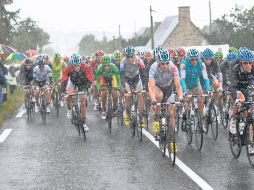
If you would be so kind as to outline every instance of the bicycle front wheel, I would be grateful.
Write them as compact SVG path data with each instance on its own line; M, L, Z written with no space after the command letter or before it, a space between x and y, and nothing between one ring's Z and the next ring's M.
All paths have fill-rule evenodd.
M141 144L142 140L142 116L140 116L139 121L137 127L137 133L138 139Z
M248 159L249 162L252 168L254 168L254 145L253 130L253 123L249 123L251 124L248 124L246 135L247 142L246 145L246 151Z
M209 116L210 118L210 123L209 123L212 133L213 139L216 140L218 136L218 116L215 105L213 103L210 107L210 112Z
M198 111L198 110L195 111L194 120L194 124L195 140L196 146L199 151L201 151L203 142L203 134L202 123L200 115Z
M171 165L173 166L175 165L176 153L176 147L175 136L175 132L174 130L170 130L169 138L167 139L169 139L168 146L169 157Z

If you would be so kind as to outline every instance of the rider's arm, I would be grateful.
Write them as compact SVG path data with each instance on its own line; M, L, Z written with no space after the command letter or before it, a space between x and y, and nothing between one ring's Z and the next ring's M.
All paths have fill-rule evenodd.
M97 68L96 73L96 86L98 91L100 91L101 87L100 83L100 79L103 73L103 68L101 65Z
M150 98L152 100L156 100L155 91L155 68L156 67L152 66L149 71L149 81L148 85Z
M180 68L180 73L181 79L180 77L180 82L182 89L182 90L185 94L186 90L186 84L185 80L186 76L186 65L183 63L181 63Z
M205 89L207 91L211 90L210 89L210 83L206 69L206 67L204 63L202 63L201 70L201 72L203 77Z
M116 78L117 82L117 86L118 90L121 90L122 87L121 82L120 74L118 69L116 65L112 65L111 68L112 71Z
M124 88L125 86L125 62L126 58L123 58L120 63L120 73L121 83Z
M219 84L219 88L222 88L223 79L221 69L220 71L219 63L216 62L216 69L217 77Z
M172 64L171 66L170 64L170 68L172 75L173 73L174 79L174 83L176 88L177 94L180 98L181 97L183 96L181 87L180 83L180 79L178 70L176 66Z

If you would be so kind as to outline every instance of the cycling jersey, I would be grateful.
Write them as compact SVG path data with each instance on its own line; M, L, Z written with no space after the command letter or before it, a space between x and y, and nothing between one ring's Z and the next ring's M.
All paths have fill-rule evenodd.
M125 57L121 60L120 65L121 79L128 82L129 83L131 82L136 83L140 82L140 71L144 70L145 68L144 62L139 57L135 56L134 61L133 63L127 63L126 57ZM122 84L125 85L125 83Z
M52 72L49 66L47 65L46 64L44 68L42 71L39 67L39 65L35 67L33 71L33 79L34 77L36 81L41 82L45 81L50 77L52 77Z
M226 61L222 63L220 67L220 69L222 74L223 80L223 85L224 87L228 86L230 81L229 77L232 71L232 70L236 64L236 62L230 63Z
M96 71L98 67L98 66L101 64L97 62L96 58L95 58L91 61L90 66L90 67L93 73L93 78L94 76L93 80L96 80Z
M93 76L91 70L87 65L83 64L81 64L81 67L79 71L75 71L73 65L70 65L64 68L63 74L62 77L62 85L61 87L63 92L65 92L65 91L67 84L69 78L73 85L79 88L79 90L81 90L85 87L88 88L93 80Z
M118 65L115 63L115 59L113 58L111 58L111 63L115 65L119 71L120 73L120 62Z
M31 66L28 70L25 64L22 64L20 68L19 77L18 75L19 81L19 83L22 85L29 85L33 79L33 66Z
M240 65L241 64L237 64L232 70L230 77L230 91L231 91L234 98L236 98L236 91L242 91L246 99L247 94L246 92L247 88L249 85L253 85L254 75L254 67L252 67L252 69L250 73L246 72L244 72Z
M222 75L220 70L219 65L215 59L212 59L211 63L209 64L204 64L206 65L206 69L208 76L208 77L210 81L211 82L216 79L220 82L222 82Z
M104 67L101 65L97 68L96 73L96 85L99 92L101 88L101 86L103 86L105 82L104 75L105 73L110 76L112 76L112 86L113 88L117 88L119 91L121 88L121 82L120 75L118 69L115 65L111 63L110 66L109 71L105 71Z
M195 88L202 89L200 78L201 77L203 77L204 82L206 91L210 90L210 83L208 78L205 64L203 63L201 59L198 59L198 61L196 65L195 66L191 65L189 59L184 59L180 67L181 68L180 72L181 80L181 84L183 92L186 92L187 89L192 90L197 89Z
M54 60L51 62L52 76L53 81L59 81L57 80L61 79L62 71L65 66L65 64L63 60L59 61L61 62L57 64Z

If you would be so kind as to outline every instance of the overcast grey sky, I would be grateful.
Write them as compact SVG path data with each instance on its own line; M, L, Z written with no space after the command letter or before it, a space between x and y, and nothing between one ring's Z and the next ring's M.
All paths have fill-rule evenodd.
M39 26L47 30L75 30L82 31L86 30L93 31L106 31L117 32L120 23L123 33L132 33L140 28L140 27L149 25L149 5L151 5L156 12L153 13L154 21L161 21L165 16L176 15L178 14L178 6L186 5L191 6L191 17L194 23L199 27L201 27L209 22L209 17L208 0L127 0L73 0L69 1L65 0L14 0L13 8L21 8L21 17L24 18L29 16L38 22ZM254 0L211 0L212 12L212 19L219 17L228 12L237 3L245 7L249 7L254 4Z
M53 45L59 42L62 32L75 32L94 31L110 33L116 36L118 35L118 25L121 25L121 32L124 37L128 37L133 33L141 28L141 27L150 25L149 6L152 5L152 7L156 12L153 13L154 21L162 21L166 16L177 15L179 6L190 6L191 18L194 24L201 28L205 25L209 23L209 11L208 4L209 0L129 0L73 0L69 1L65 0L14 0L14 4L8 8L13 10L20 9L20 15L22 19L30 17L37 22L40 27L41 27L51 35L51 41ZM254 0L211 0L212 14L212 20L220 17L225 13L229 13L236 3L246 8L254 5ZM79 37L76 36L75 42L77 45ZM62 39L66 38L62 36Z

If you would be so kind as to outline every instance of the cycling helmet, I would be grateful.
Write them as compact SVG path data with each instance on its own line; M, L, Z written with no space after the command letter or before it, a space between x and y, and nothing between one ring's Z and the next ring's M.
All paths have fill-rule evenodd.
M207 48L203 51L202 56L202 57L206 59L209 58L213 58L214 54L212 50L208 48Z
M254 57L253 52L245 47L241 47L238 51L238 55L240 60L245 61L250 61L254 60Z
M59 53L55 53L53 59L61 59L61 55Z
M162 50L158 53L157 58L158 62L160 63L165 62L169 62L170 60L170 55L168 51L166 50Z
M140 51L137 53L140 58L144 58L145 56L145 52L141 51Z
M217 51L216 53L215 51L214 58L217 59L222 59L223 57L223 53L221 51Z
M195 49L190 49L187 53L187 58L190 59L194 57L198 57L199 56L199 52Z
M49 56L47 54L43 54L42 59L47 60L49 59Z
M238 57L237 58L237 54L233 52L229 52L227 56L227 61L236 61Z
M145 53L145 58L149 60L152 59L152 53L148 51L148 52Z
M177 51L178 56L179 55L183 55L184 56L186 52L185 51L183 48L178 48Z
M127 46L124 50L125 51L125 55L128 56L130 56L134 54L135 53L135 49L131 46Z
M102 57L102 63L103 65L108 64L112 61L111 60L109 56L106 55Z
M41 65L45 65L46 64L44 59L40 59L38 62L39 67Z
M97 50L95 54L96 58L98 56L103 56L104 54L103 50Z
M177 50L173 49L169 49L168 51L170 55L171 58L177 57Z
M159 47L157 47L153 50L153 54L156 59L157 55L163 48Z
M30 58L26 58L25 60L25 64L32 64L33 63L31 59Z
M122 57L121 54L121 52L119 51L115 51L113 55L113 56L116 61L120 61Z
M72 64L77 65L82 63L82 58L76 54L73 54L71 58L71 60Z
M237 50L238 52L237 48L233 47L230 47L229 50L229 52L233 52L233 53L237 54Z
M65 56L63 60L65 61L63 62L68 62L69 61L69 57Z

